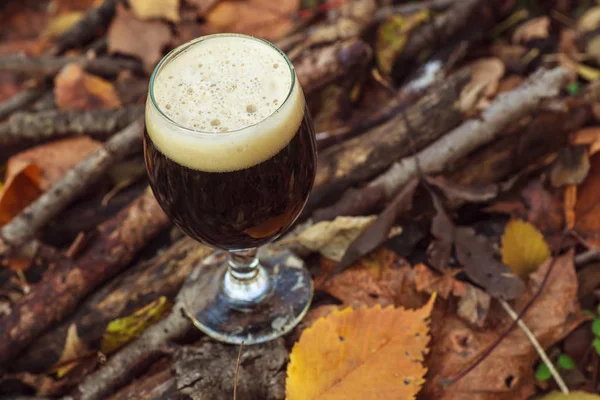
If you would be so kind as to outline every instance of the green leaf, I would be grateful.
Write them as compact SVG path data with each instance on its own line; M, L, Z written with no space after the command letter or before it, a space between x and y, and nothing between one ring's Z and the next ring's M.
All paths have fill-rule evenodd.
M573 82L568 86L568 90L571 95L575 95L578 93L579 93L581 86L579 82Z
M572 370L576 369L576 365L575 362L569 355L565 354L560 354L559 358L558 359L558 365L562 368L566 370Z
M540 363L537 368L536 371L535 376L537 380L541 381L545 381L550 379L551 378L551 374L550 370L546 364L544 363Z
M598 337L600 337L600 317L596 317L593 321L592 326L592 330L594 334Z
M593 342L593 345L595 349L597 354L600 355L600 338L595 338Z
M147 328L154 323L159 320L162 316L170 307L166 297L162 296L136 311L131 315L111 321L108 325L103 336L101 346L101 352L105 354L109 354L117 350L137 337Z

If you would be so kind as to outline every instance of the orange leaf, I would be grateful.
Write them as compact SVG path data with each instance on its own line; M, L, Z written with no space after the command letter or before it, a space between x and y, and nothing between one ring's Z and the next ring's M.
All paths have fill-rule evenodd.
M589 145L589 154L590 156L600 151L600 127L588 127L580 130L571 135L570 141L572 145Z
M577 185L567 185L564 189L564 207L565 219L568 229L573 229L575 225L576 217L574 209L577 201Z
M434 294L425 306L417 310L389 307L362 308L355 310L348 308L341 311L335 310L324 318L318 320L309 328L304 331L300 339L294 346L288 367L286 384L287 400L338 399L342 400L367 399L414 399L425 381L424 377L427 370L423 364L429 341L429 330L428 321L436 298Z
M39 186L40 180L40 170L38 166L30 163L24 163L17 169L13 170L12 175L8 176L2 192L0 194L0 227L9 222L12 218L21 212L29 203L37 198L42 192Z
M120 107L121 103L117 93L113 85L109 82L101 78L87 73L77 64L69 64L62 69L55 79L55 87L54 91L57 105L62 110L110 109Z
M206 19L209 24L223 31L242 33L263 37L269 40L274 40L280 38L291 30L294 25L291 17L299 8L299 0L283 0L276 2L269 0L251 0L243 1L227 0L219 2L206 16Z
M100 143L88 137L79 137L60 140L37 146L11 157L8 162L7 169L7 181L25 166L34 164L38 172L36 183L41 190L45 191L64 175L68 170L81 161L102 145Z

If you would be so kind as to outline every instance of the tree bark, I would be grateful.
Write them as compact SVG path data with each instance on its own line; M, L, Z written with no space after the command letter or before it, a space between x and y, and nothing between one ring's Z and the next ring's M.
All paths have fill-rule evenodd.
M132 123L143 115L143 105L105 110L67 111L54 110L35 112L21 112L13 114L6 122L0 124L0 146L23 145L30 145L46 141L72 136L88 135L100 140L105 140L111 135Z
M39 231L47 222L61 211L77 196L104 174L109 167L124 157L134 149L140 147L141 136L143 127L143 119L138 119L109 140L99 149L93 153L89 157L67 172L64 177L27 207L9 223L0 230L0 255L6 256L11 249L21 247Z
M468 73L460 72L452 76L437 90L432 90L417 102L392 119L355 138L329 148L319 155L317 172L314 186L307 207L307 213L314 209L350 186L373 176L381 172L395 161L423 148L457 125L462 121L463 115L455 104L462 89L469 79Z
M47 90L47 87L35 86L37 87L28 88L23 90L0 104L0 120L4 119L14 112L32 103L42 96Z
M77 261L63 259L50 266L42 280L33 288L29 294L18 301L10 314L0 319L0 363L4 368L8 367L7 362L16 356L39 335L51 326L72 313L82 299L100 285L121 271L131 260L138 250L144 247L149 240L168 225L168 219L149 190L126 209L117 214L114 218L98 227L99 237L89 245Z
M179 291L185 279L195 265L214 250L202 245L189 237L185 237L171 246L168 250L147 261L141 263L125 274L113 280L79 306L76 313L36 340L19 359L12 364L11 369L17 371L44 372L60 359L70 325L75 324L80 338L90 350L99 350L102 338L108 323L115 319L129 315L145 305L162 296L172 300Z

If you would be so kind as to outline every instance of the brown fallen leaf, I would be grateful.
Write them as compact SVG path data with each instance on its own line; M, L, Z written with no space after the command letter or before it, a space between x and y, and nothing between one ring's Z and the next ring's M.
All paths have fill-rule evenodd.
M425 292L429 294L437 293L442 299L448 299L452 296L458 298L457 307L457 316L474 325L480 327L484 326L491 302L491 297L486 293L480 289L468 283L457 280L454 276L459 270L450 271L446 270L441 274L437 274L423 264L418 264L413 268L416 291Z
M573 145L584 145L588 146L589 157L600 151L600 127L586 127L574 133L570 137L570 143Z
M436 213L432 221L431 228L431 233L434 239L430 244L427 251L429 263L435 268L442 271L448 268L454 241L454 234L455 226L446 212L441 201L437 195L430 191L432 200Z
M526 185L522 191L521 196L524 201L527 210L523 218L538 228L546 238L548 238L562 232L565 223L563 209L562 200L559 192L551 192L545 188L539 180L534 180Z
M55 17L50 21L41 34L41 37L46 38L55 38L59 36L65 32L69 29L80 20L84 13L78 11L74 11L62 14Z
M577 22L577 30L580 32L587 32L596 30L600 25L600 6L596 6L589 9L581 16Z
M66 374L79 363L76 362L90 354L90 350L88 347L79 337L76 324L73 323L69 326L66 337L63 351L60 358L51 369L51 371L57 374L59 378Z
M186 2L190 4L196 8L198 17L199 16L203 16L213 7L221 0L186 0Z
M180 0L128 0L129 5L133 13L138 19L143 20L158 18L163 18L173 22L178 22L180 19L179 11L180 5Z
M340 300L345 305L354 307L380 305L384 306L393 305L401 305L407 307L422 306L423 296L417 295L412 286L413 279L409 264L395 253L385 248L381 248L376 251L362 258L355 265L341 273L334 275L330 280L324 280L335 266L335 262L322 258L320 274L315 278L315 289L327 293Z
M517 44L526 43L531 40L538 39L545 39L549 37L550 19L547 15L529 20L518 27L513 34L512 41Z
M97 6L103 2L100 0L55 0L51 3L56 13L59 14L66 12L79 11L85 11L94 6Z
M439 329L432 331L433 339L429 365L430 369L423 393L430 398L445 400L465 399L474 400L504 400L525 399L534 393L534 383L533 368L538 356L530 342L523 332L518 329L513 330L487 358L471 372L455 383L442 387L441 381L454 376L468 366L472 360L497 339L500 331L509 325L512 321L500 307L490 309L489 321L496 321L494 325L484 329L472 329L463 321L453 315L446 315L440 323ZM572 252L559 258L555 263L544 290L534 303L523 320L546 349L563 338L586 318L580 309L577 299L577 281ZM531 275L527 292L516 301L514 307L518 312L537 291L550 264L550 259L537 271Z
M23 163L18 168L14 167L11 175L7 176L6 182L0 194L0 226L4 225L21 212L28 204L36 199L42 192L39 186L40 182L40 170L37 165L30 163Z
M246 1L222 0L208 12L205 17L208 23L213 26L222 31L242 33L258 36L273 41L283 36L287 33L295 26L292 17L294 13L298 11L300 3L299 0L283 0L276 2L269 0L248 0Z
M434 294L425 306L416 310L388 307L383 309L379 306L354 310L350 308L340 311L334 311L305 330L290 354L290 362L287 369L286 392L288 400L344 399L351 400L361 400L370 398L387 399L414 399L424 382L424 376L427 370L423 364L429 340L429 320L436 297ZM364 333L367 326L368 334Z
M574 228L577 233L587 240L589 245L594 246L600 245L600 154L597 154L590 159L591 166L587 178L578 186L577 193L577 201L574 208L575 216L575 224Z
M498 89L499 83L505 72L505 64L498 58L482 58L470 64L471 76L471 81L467 84L463 90L463 93L481 89L485 97L489 98L495 95Z
M35 165L38 170L36 184L41 191L46 191L70 169L100 147L101 143L85 136L81 137L64 139L37 146L17 154L9 159L7 166L7 180L16 175L25 167L31 165Z
M147 73L151 73L155 66L162 57L164 48L170 44L172 40L172 34L167 24L159 21L140 21L129 11L119 4L117 7L116 14L109 28L107 35L108 48L110 53L118 53L139 58L142 62Z
M585 145L576 145L565 147L558 152L558 156L553 163L550 172L550 181L552 186L556 188L567 185L578 185L584 180L588 173L590 168L589 156Z
M99 77L86 73L79 64L69 64L63 68L55 78L55 84L54 91L56 103L59 109L64 110L78 110L101 109L117 108L121 106L121 102L114 86L109 82Z

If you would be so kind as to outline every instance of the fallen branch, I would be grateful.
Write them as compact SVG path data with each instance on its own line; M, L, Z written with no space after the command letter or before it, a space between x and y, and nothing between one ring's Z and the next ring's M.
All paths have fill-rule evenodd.
M12 72L41 77L51 77L55 75L65 66L72 63L78 64L87 71L93 74L108 77L115 77L123 70L130 70L139 73L142 69L141 65L137 60L122 59L111 57L90 58L86 56L66 57L43 56L39 57L34 57L21 54L12 54L14 55L0 56L0 71Z
M70 49L83 46L87 44L106 30L115 13L116 5L123 0L105 0L100 6L92 8L73 26L65 32L57 39L57 43L52 52L54 54L61 54Z
M50 266L38 284L32 289L30 293L18 301L10 314L0 319L0 366L8 368L7 362L12 359L44 331L73 312L81 300L100 285L118 273L131 261L133 257L151 238L168 225L168 219L148 189L144 194L113 218L98 227L99 237L88 246L76 262L65 258Z
M4 119L14 112L32 103L42 96L47 90L47 88L42 86L35 86L37 87L28 88L23 90L0 104L0 120Z
M32 144L62 138L68 136L75 136L88 135L100 140L106 140L109 136L130 124L143 115L143 105L116 109L104 110L69 111L51 110L32 113L26 112L20 112L11 116L8 121L0 124L0 146Z
M600 247L597 247L581 253L579 255L575 256L575 262L576 266L581 266L595 261L600 260Z
M397 116L357 137L327 149L320 154L315 182L307 207L307 213L315 208L348 187L380 173L397 160L408 155L413 151L410 135L415 136L414 144L417 150L426 146L460 123L463 118L463 114L456 104L460 92L469 79L469 72L461 71L451 77L436 90L432 90Z
M27 207L9 223L0 230L0 256L6 255L11 249L22 246L38 232L47 222L61 211L76 197L103 175L107 169L134 149L140 147L141 135L143 127L143 119L138 119L105 143L103 147L92 153L89 157L67 172L64 177Z
M79 305L75 314L37 339L11 366L11 371L25 371L40 373L49 369L60 359L70 327L75 324L80 338L90 351L100 350L99 345L107 326L112 320L129 315L157 298L164 296L171 300L179 291L184 281L194 266L214 250L200 244L189 237L185 237L171 246L169 249L129 270L126 275L112 281Z
M533 74L524 84L509 92L500 95L482 114L480 118L468 120L421 151L415 156L405 158L395 163L385 172L358 191L361 199L356 200L357 189L347 191L333 206L316 211L315 220L329 219L338 215L347 215L347 210L355 214L357 209L348 209L359 201L363 209L370 209L380 202L391 199L408 181L418 175L417 158L423 174L431 174L443 171L446 166L467 155L479 147L493 140L503 133L506 128L517 120L528 115L539 106L541 100L558 95L560 89L568 80L568 72L561 67L550 70L542 69Z

